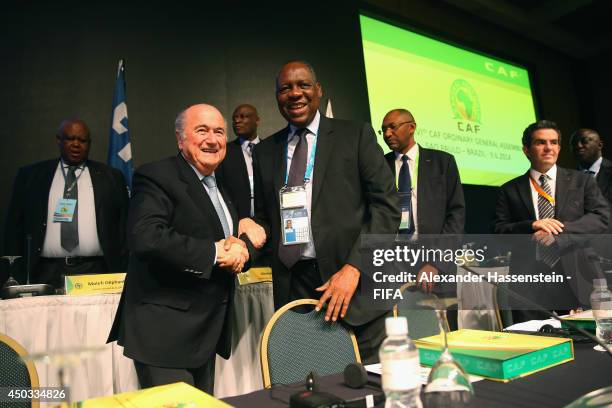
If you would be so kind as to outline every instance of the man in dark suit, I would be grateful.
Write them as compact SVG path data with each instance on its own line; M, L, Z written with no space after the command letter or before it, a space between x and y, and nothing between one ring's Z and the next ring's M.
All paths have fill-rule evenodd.
M417 144L413 136L417 126L413 116L407 109L393 109L386 114L379 132L384 138L385 142L393 151L384 156L392 172L399 191L402 216L406 224L400 224L400 230L412 234L460 234L464 233L465 213L465 202L457 165L452 155L442 151L424 148ZM427 263L421 266L417 278L418 286L427 293L434 289L431 276L439 273L438 267ZM430 274L429 278L425 280L419 279L425 274ZM403 189L407 190L404 195Z
M139 381L142 388L180 381L186 382L212 394L214 382L215 352L228 359L230 352L230 321L234 279L233 273L241 270L248 257L244 244L231 236L236 234L238 221L233 205L215 179L214 171L226 155L226 132L224 119L219 111L211 105L201 104L192 106L180 113L176 121L176 138L180 152L177 156L143 166L134 175L134 192L130 205L128 221L128 242L132 254L120 304L109 338L124 346L124 354L134 360Z
M384 331L378 318L385 312L368 310L357 290L361 276L362 262L360 252L360 234L393 234L399 223L399 210L390 172L371 126L354 122L326 118L318 112L322 90L312 67L303 61L293 61L282 67L276 79L276 96L280 112L288 122L288 126L263 141L256 147L254 155L255 190L255 221L265 227L273 253L272 263L275 307L279 308L293 299L319 297L318 311L328 302L325 319L335 321L340 317L355 330L364 361L375 356ZM283 186L299 189L305 194L300 206L308 212L310 231L302 237L308 242L297 245L284 245L283 240L279 194ZM295 219L292 226L297 229Z
M571 141L571 145L573 153L578 165L578 170L594 176L602 193L609 203L612 204L612 162L602 156L603 142L597 131L590 129L578 129L572 134Z
M607 227L609 216L608 206L593 178L583 173L558 167L556 163L560 149L561 133L555 123L547 120L541 120L525 128L522 140L523 150L531 164L530 171L506 183L500 188L496 209L495 232L501 234L530 234L537 243L536 248L513 252L511 268L511 274L542 274L550 275L554 272L572 278L561 283L533 283L514 286L524 294L547 308L557 310L568 310L588 303L588 299L593 271L583 249L589 243L582 240L576 235L604 233ZM516 310L512 313L516 322L542 316L529 310Z
M236 207L239 218L253 217L254 213L253 186L253 173L252 156L254 147L261 141L258 134L259 117L256 108L249 104L242 104L235 108L232 117L232 127L237 137L235 141L227 144L227 155L216 172L233 202Z
M63 286L62 275L124 271L127 261L127 247L125 241L125 225L128 203L127 187L121 172L104 164L88 160L91 143L90 131L83 121L76 119L62 121L56 137L61 159L48 160L21 168L16 177L6 222L4 254L30 256L31 283L46 283L59 287ZM25 267L20 276L14 276L21 284L25 283ZM67 212L62 216L57 211L61 208L67 208Z

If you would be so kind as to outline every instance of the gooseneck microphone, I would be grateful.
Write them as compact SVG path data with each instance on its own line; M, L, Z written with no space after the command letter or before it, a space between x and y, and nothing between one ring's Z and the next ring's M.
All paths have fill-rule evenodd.
M544 313L548 316L554 319L564 323L572 329L579 332L602 347L611 358L612 354L611 348L600 339L587 331L579 327L570 321L561 319L557 314L546 309L537 303L523 296L504 286L497 284L497 282L490 281L487 276L483 273L478 272L466 265L463 265L462 268L470 273L484 278L485 281L505 293L513 297L522 303Z

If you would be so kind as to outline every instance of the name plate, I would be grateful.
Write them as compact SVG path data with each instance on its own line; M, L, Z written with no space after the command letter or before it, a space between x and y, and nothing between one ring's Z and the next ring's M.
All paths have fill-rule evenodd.
M244 285L263 282L272 282L272 269L269 267L255 267L243 272L238 274L239 285Z
M114 294L122 292L126 273L110 273L106 274L74 275L65 276L65 283L66 295L75 296L99 294Z

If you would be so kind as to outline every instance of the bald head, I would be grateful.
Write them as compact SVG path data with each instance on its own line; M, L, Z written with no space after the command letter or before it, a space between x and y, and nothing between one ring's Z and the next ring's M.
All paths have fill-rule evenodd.
M189 107L180 113L175 122L175 131L178 147L185 159L197 169L203 175L210 175L225 157L226 149L226 126L224 118L218 109L212 105L204 104L197 104Z
M232 117L232 127L237 137L247 140L252 140L256 138L258 133L257 132L259 124L259 119L257 110L253 105L247 104L241 104L235 108Z
M398 108L390 111L385 115L381 127L381 131L385 142L392 150L405 155L415 143L414 136L414 132L416 128L416 124L413 116L410 111L402 108Z
M65 119L60 124L56 137L56 142L63 161L70 165L79 165L85 162L88 158L91 145L90 133L87 125L82 120L76 119Z

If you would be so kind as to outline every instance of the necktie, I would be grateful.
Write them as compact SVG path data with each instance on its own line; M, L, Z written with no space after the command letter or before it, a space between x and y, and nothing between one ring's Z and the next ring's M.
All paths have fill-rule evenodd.
M308 143L306 137L307 129L303 128L295 132L299 139L293 154L288 179L287 186L296 186L304 184L304 177L307 163ZM282 238L279 242L278 255L280 261L288 268L292 267L300 260L302 245L283 245Z
M594 177L596 176L596 175L595 171L593 171L589 169L585 169L584 172L586 174L588 174Z
M73 215L72 222L62 222L61 224L60 235L61 245L66 251L70 252L79 245L78 226L78 191L76 174L75 173L78 166L69 166L65 181L63 198L77 200L77 205L75 206Z
M247 150L249 155L252 156L253 149L255 145L254 143L250 142L248 142L247 146Z
M404 193L399 195L400 201L400 207L403 209L407 208L409 212L410 222L410 227L407 229L400 229L400 234L413 234L415 230L411 199L412 195L412 184L408 161L408 156L404 155L401 157L402 163L399 173L398 180L398 193Z
M537 249L539 254L538 257L542 262L550 267L555 265L559 259L558 252L554 246L548 246L538 245ZM549 218L553 218L555 210L553 204L547 199L540 194L538 194L538 211L539 219ZM546 175L542 174L539 179L542 190L551 197L552 194Z
M220 202L218 195L218 191L215 177L211 175L204 177L203 181L208 188L208 193L222 226L225 238L231 236L228 222Z

